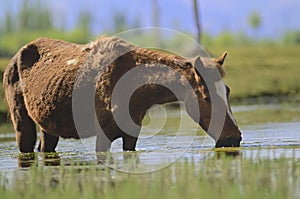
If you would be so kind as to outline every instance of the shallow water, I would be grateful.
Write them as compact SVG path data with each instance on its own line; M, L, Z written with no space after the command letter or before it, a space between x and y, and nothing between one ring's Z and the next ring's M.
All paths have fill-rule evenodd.
M208 158L219 153L219 150L214 150L214 141L200 129L185 113L177 109L166 109L162 106L158 106L150 111L149 116L145 119L143 128L137 146L137 153L122 152L122 144L121 140L116 140L113 144L111 150L111 163L108 164L115 169L127 172L145 172L154 171L168 166L176 161L193 161L200 164L203 158ZM266 105L252 105L234 106L233 111L243 133L242 147L231 149L220 149L235 155L239 155L243 157L258 160L264 158L279 158L283 156L300 159L300 108L299 104L270 104ZM95 137L84 139L85 140L61 139L57 147L59 158L49 160L45 162L41 154L37 154L37 163L41 165L54 163L54 165L59 163L68 164L74 162L82 164L95 165L97 164L96 154L94 153L95 145ZM0 173L4 172L6 175L14 171L18 170L22 171L21 167L31 165L18 158L18 151L14 139L14 133L1 135L0 136L1 143L0 148Z

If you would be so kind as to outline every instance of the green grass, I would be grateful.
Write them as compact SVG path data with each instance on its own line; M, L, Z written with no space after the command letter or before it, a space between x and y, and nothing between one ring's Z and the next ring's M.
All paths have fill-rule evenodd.
M14 132L13 126L12 126L11 122L2 122L4 123L0 124L0 134L6 134Z
M245 46L241 47L237 46L220 49L220 47L213 51L213 54L220 54L224 51L228 51L228 56L225 62L225 67L227 74L224 80L231 88L231 97L234 99L243 99L251 97L274 96L280 96L289 95L293 97L299 96L300 88L300 80L298 75L300 72L299 62L300 60L299 56L300 46L289 46L267 45L256 45L252 46Z
M264 159L258 159L254 160L244 159L240 156L234 158L221 155L206 159L199 163L187 162L178 162L157 172L141 174L122 173L101 167L100 165L93 165L81 166L77 165L69 166L47 167L34 165L26 172L21 175L15 174L12 185L5 184L6 180L5 174L1 176L0 187L0 194L2 199L9 198L45 198L60 198L64 199L69 198L94 198L113 199L124 198L137 199L168 198L172 199L183 198L221 198L225 199L256 198L270 198L274 199L287 198L299 198L300 168L300 164L299 159L294 158Z
M265 123L272 123L293 122L299 122L300 120L300 110L294 108L299 106L299 103L292 103L290 104L282 104L281 103L280 108L276 108L264 109L264 107L261 107L251 111L246 111L236 112L234 113L235 117L238 122L238 124L242 126L245 125L254 125Z
M5 69L8 64L9 60L8 58L0 58L0 115L2 111L2 114L7 112L7 104L5 100L5 97L3 87L2 80L3 82L3 73ZM0 117L0 124L6 121L3 120L6 119L2 116L1 115Z
M234 114L236 119L237 119L239 125L243 125L256 124L268 123L295 122L299 122L300 120L300 116L299 111L293 111L287 110L286 112L283 108L282 110L268 110L270 111L262 110L257 110L254 112L238 112Z

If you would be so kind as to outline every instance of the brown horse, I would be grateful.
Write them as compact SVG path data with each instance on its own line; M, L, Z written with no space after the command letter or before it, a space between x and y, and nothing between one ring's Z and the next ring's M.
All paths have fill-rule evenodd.
M178 56L138 47L130 44L116 37L102 37L92 43L84 45L75 44L48 38L40 38L26 45L17 52L8 65L4 74L3 83L11 117L16 134L17 144L21 152L33 152L36 140L36 124L41 128L39 151L50 152L55 151L59 137L68 138L81 138L97 135L96 152L109 150L112 141L120 137L123 139L123 150L135 150L136 144L144 116L149 108L154 105L177 101L184 101L188 113L210 136L216 140L216 147L240 146L241 133L232 114L229 102L229 88L221 82L224 72L222 68L226 53L217 59L203 59L199 57L192 60ZM118 89L122 78L134 69L144 69L135 71L134 76L130 76L132 81L140 81L139 86L134 90L126 81L122 83L125 89ZM127 87L132 92L128 99L126 91Z

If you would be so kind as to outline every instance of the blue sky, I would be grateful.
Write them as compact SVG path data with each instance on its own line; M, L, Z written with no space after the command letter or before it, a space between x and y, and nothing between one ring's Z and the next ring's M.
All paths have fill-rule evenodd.
M300 0L253 0L249 1L231 0L199 0L200 4L201 17L201 21L204 31L212 35L216 35L223 31L238 32L243 32L250 36L258 36L264 38L277 38L283 35L285 31L300 31ZM68 30L74 28L80 12L85 11L89 12L92 17L92 29L95 34L102 34L112 28L112 18L115 12L125 14L129 23L133 24L138 20L142 26L153 26L152 17L151 0L59 0L45 0L43 1L53 12L53 17L57 26L62 27ZM195 32L192 9L192 0L158 0L160 9L160 26L186 32ZM5 9L10 9L14 14L18 11L21 0L0 0L2 6L0 6L0 19L3 19ZM262 25L255 35L248 22L249 16L252 12L257 12L261 15L262 21Z

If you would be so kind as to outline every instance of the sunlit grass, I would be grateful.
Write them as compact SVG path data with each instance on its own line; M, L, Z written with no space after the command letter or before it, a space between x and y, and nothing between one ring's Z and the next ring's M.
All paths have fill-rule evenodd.
M0 68L1 74L2 74L8 64L9 60L9 58L1 58L0 56ZM2 75L1 76L2 78Z
M39 166L33 165L27 172L20 175L16 173L10 185L5 184L6 180L6 176L2 174L1 179L0 190L1 198L68 198L114 198L112 199L123 198L137 199L168 198L172 199L181 198L228 198L232 199L249 198L300 198L300 193L298 189L300 184L300 162L297 158L259 159L254 160L244 159L240 155L234 158L225 156L221 151L220 154L196 163L181 161L156 172L140 174L121 173L99 165L81 165L49 167Z
M300 46L289 46L267 45L254 45L251 46L212 47L214 54L218 55L222 53L222 51L228 51L228 56L225 62L225 66L227 73L225 81L231 88L231 97L235 99L241 99L249 97L274 96L290 95L293 97L299 95L300 89L300 80L298 76L300 71L299 62L300 61L299 54Z
M3 134L10 133L14 132L12 124L9 122L5 123L0 124L0 134Z

